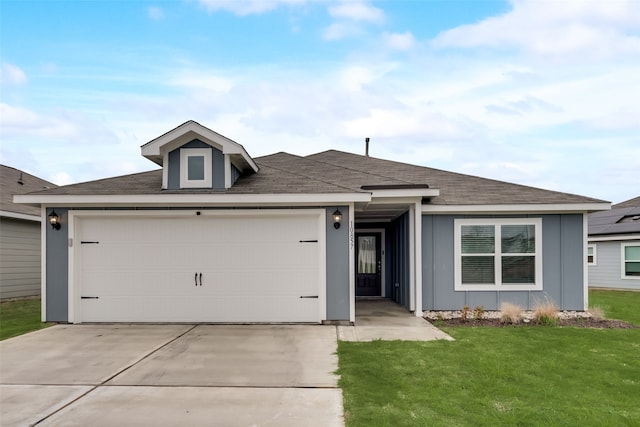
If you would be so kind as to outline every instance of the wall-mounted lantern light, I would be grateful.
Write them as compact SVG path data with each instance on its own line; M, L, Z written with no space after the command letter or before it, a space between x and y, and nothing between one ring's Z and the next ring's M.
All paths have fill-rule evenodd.
M61 224L59 222L59 217L55 210L52 210L50 214L48 216L49 222L51 225L53 229L58 230L61 228Z
M339 209L336 209L336 210L332 215L333 220L335 229L339 229L341 225L342 218L342 214Z

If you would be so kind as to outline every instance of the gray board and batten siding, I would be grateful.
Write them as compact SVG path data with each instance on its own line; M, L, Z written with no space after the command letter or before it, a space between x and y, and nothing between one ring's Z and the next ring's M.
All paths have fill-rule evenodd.
M41 222L5 217L0 217L0 299L6 299L36 296L40 295L41 289Z
M345 219L349 217L349 208L345 206L325 207L326 217L326 292L327 320L349 320L350 315L349 292L349 224L344 218L340 228L336 230L333 225L332 215L336 208L340 209ZM60 216L61 230L55 230L50 227L46 227L46 251L47 261L46 284L46 321L67 322L68 318L68 208L54 207L55 211Z
M588 265L589 282L589 286L606 288L623 289L640 290L640 278L622 278L622 243L627 243L640 244L640 237L638 240L612 241L602 241L589 243L589 245L595 247L595 265Z
M56 230L51 227L46 227L46 296L45 300L46 306L46 321L63 322L68 322L68 255L69 251L68 214L68 209L56 207L50 209L55 210L59 217L59 221L61 225L60 229ZM49 207L46 211L50 211Z
M510 216L508 218L542 218L542 249L543 291L454 291L454 220L462 218L506 218L502 216L423 215L422 221L423 245L422 252L423 310L459 310L466 306L472 307L481 306L487 310L498 310L502 301L517 304L526 309L532 309L538 301L551 300L563 310L584 310L584 253L583 214L549 214L547 215L532 215Z

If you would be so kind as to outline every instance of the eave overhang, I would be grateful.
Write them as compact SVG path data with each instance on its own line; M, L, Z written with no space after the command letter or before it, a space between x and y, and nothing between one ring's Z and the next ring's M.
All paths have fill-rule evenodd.
M422 204L422 213L429 214L493 214L497 213L514 214L533 214L556 213L588 213L598 211L607 210L611 208L611 203L607 202L603 203L592 202L594 203L572 203L538 204L534 203L528 204L514 204L462 205L442 205Z
M314 206L332 204L341 204L371 201L371 195L367 193L335 193L301 194L297 193L275 194L229 194L225 193L217 194L174 194L141 195L14 195L14 202L37 206L86 207L151 207L214 206L227 207L264 205L269 206Z

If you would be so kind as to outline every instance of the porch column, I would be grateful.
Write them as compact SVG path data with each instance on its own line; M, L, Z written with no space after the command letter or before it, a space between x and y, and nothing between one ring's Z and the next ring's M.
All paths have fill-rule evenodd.
M413 209L415 213L414 216L414 242L415 248L414 252L415 256L414 264L415 274L415 308L414 315L421 318L423 314L422 311L422 201L420 200L414 204Z

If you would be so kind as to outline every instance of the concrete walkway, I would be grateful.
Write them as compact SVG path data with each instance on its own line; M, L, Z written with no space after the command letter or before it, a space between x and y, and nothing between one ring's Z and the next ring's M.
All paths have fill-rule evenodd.
M344 341L400 340L424 341L439 340L448 340L453 341L452 337L437 328L422 318L414 315L398 304L386 299L357 299L356 304L356 320L354 326L338 326L338 339Z

